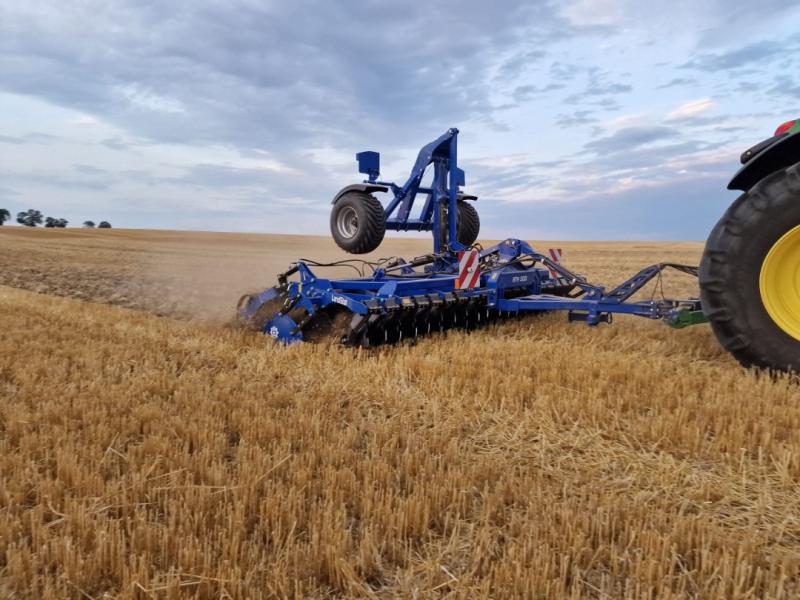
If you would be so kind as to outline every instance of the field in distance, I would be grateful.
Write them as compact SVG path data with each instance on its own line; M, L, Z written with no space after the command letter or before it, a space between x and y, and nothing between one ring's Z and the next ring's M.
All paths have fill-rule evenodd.
M790 377L774 379L742 370L718 346L707 326L673 331L656 322L626 318L598 328L566 323L561 314L501 323L470 334L454 332L368 353L325 344L278 348L262 336L225 326L239 294L273 284L275 274L300 256L328 261L344 257L327 238L135 231L31 230L2 227L0 238L0 598L77 598L376 597L794 598L798 596L800 568L800 396ZM601 283L616 284L643 266L661 261L697 263L700 243L561 243L569 267ZM378 254L412 256L428 252L428 239L389 239ZM696 293L696 282L678 274L664 282L674 295Z

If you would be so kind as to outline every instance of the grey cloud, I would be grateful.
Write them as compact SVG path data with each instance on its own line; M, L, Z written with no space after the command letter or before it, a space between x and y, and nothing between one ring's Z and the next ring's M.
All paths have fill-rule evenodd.
M731 45L748 39L756 32L769 32L775 29L776 24L791 19L792 15L797 16L799 7L796 0L760 0L756 2L737 2L729 0L711 0L704 3L706 9L710 9L707 17L712 25L701 32L699 43L700 48L712 48Z
M163 178L157 176L150 171L142 169L130 169L126 170L120 171L117 174L120 178L130 182L134 182L154 187L163 183Z
M127 150L131 149L131 145L118 137L109 138L99 142L108 149L120 151Z
M739 48L719 53L700 54L681 67L711 72L735 69L763 63L784 55L786 51L785 45L774 41L763 41L749 44Z
M606 153L602 151L598 151L597 157L591 161L590 165L594 168L602 171L611 169L631 172L645 168L653 168L657 169L667 161L694 153L703 150L709 150L720 146L720 143L709 144L696 140L688 140L670 144L653 146L643 145L620 146L610 150Z
M596 106L604 109L608 111L614 111L619 109L620 105L615 99L611 98L603 98L592 103L592 104Z
M27 183L33 183L44 186L60 189L66 188L71 189L82 189L98 191L102 191L107 190L120 180L109 178L97 179L75 178L47 172L39 172L37 173L21 174L15 175L13 179L19 181Z
M569 159L551 155L543 160L532 157L528 160L523 160L507 166L465 162L465 168L468 174L468 183L473 180L477 184L470 189L475 192L482 198L489 200L502 200L506 190L521 187L529 187L533 190L558 183L558 174L570 163ZM540 155L546 154L547 149L539 149Z
M16 197L22 194L16 190L4 187L0 187L0 198L6 199L9 198Z
M192 167L183 175L176 179L170 179L166 181L203 187L228 188L234 188L260 186L268 186L274 180L275 172L251 168L238 168L213 164L199 164Z
M677 87L696 84L697 80L693 78L677 77L664 84L657 86L656 90L657 89L665 89L673 87Z
M472 169L475 175L475 179L480 182L480 191L478 195L485 199L490 199L485 195L500 195L499 199L502 200L503 190L520 186L529 187L533 190L548 185L553 182L552 175L552 169L538 168L531 164L525 164L507 168L484 168Z
M598 122L598 119L592 116L595 111L587 110L581 110L571 113L565 113L559 114L556 120L556 124L563 127L586 125Z
M60 139L59 137L50 134L39 132L34 132L24 135L23 137L26 141L32 143L39 143L44 144L56 141Z
M797 79L793 79L785 75L776 77L774 86L768 91L772 95L778 95L788 97L794 99L800 99L800 83Z
M122 178L115 174L84 165L75 165L72 170L73 174L67 174L45 170L36 170L25 172L14 172L0 171L0 178L13 184L26 185L34 184L55 189L82 189L96 191L104 191L121 182Z
M509 110L517 107L518 105L514 103L509 102L511 103L506 103L498 105L495 105L493 108L495 112Z
M674 119L668 119L670 123L679 122L681 128L690 127L704 127L723 124L729 122L729 118L722 116L713 116L696 115L692 116L687 116Z
M392 134L402 142L458 121L492 113L490 78L500 53L563 35L565 23L548 3L526 3L499 10L491 4L450 0L433 4L418 12L391 3L330 2L320 0L274 4L198 2L179 14L172 5L120 2L90 14L88 5L61 5L49 9L60 30L54 36L45 23L23 7L7 11L0 23L0 52L3 56L1 90L34 95L55 103L96 114L140 136L167 142L223 142L284 151L298 151L308 144L355 145L368 130L372 139ZM532 49L504 65L510 72L541 53ZM106 140L107 147L119 147L119 141Z
M319 186L319 179L305 176L297 171L276 171L267 169L235 167L210 163L195 164L176 177L165 177L155 178L144 175L141 179L159 186L174 186L181 187L190 186L208 196L219 192L236 194L238 198L245 196L257 197L257 203L262 210L267 206L289 202L296 204L301 201L304 205L320 207L327 212L332 192L359 178L353 169L350 179L339 181L323 167L306 158L309 170L324 180L327 178L330 184L324 187Z
M565 84L555 83L551 83L543 86L528 85L518 86L512 94L513 97L516 102L524 102L541 95L564 88Z
M102 175L106 175L108 171L104 169L96 167L92 165L82 164L73 164L73 170L78 173L85 175L96 176Z
M59 139L59 137L39 132L33 132L22 136L12 136L0 135L0 143L16 145L20 145L32 143L37 144L45 144Z
M763 88L763 85L756 82L748 81L739 81L736 86L736 91L742 93L748 93L757 91Z
M600 237L619 239L703 239L731 200L724 186L737 165L734 156L729 164L722 163L690 165L679 173L664 170L661 166L670 160L691 153L720 147L721 143L710 144L692 140L656 145L638 144L644 136L640 131L638 136L623 134L617 139L632 140L623 157L618 153L600 153L589 161L571 163L558 161L539 166L531 162L500 169L480 169L481 198L493 207L492 213L482 214L482 226L487 236L519 235L546 238L596 239ZM551 202L541 192L542 186L553 187L570 198L570 202ZM648 183L628 190L615 189L620 178ZM503 203L507 189L513 189L518 201ZM669 141L673 136L656 132L651 138ZM520 189L528 191L527 198L520 202ZM669 204L668 216L657 207ZM690 223L685 220L686 210L694 216Z
M675 129L664 126L637 126L624 128L608 136L596 139L585 144L586 149L594 152L606 154L627 151L652 143L676 137L680 133Z
M613 81L607 81L608 73L600 73L595 70L590 70L589 75L589 80L584 91L573 94L564 99L564 102L568 104L579 104L594 100L597 105L613 109L617 107L617 103L612 99L606 97L631 92L633 89L631 85Z
M633 87L627 84L613 83L608 84L597 84L590 86L586 93L589 95L595 95L618 94L632 91Z
M482 230L488 236L496 237L514 235L542 239L582 239L589 240L612 239L643 240L704 240L713 226L733 199L731 193L725 190L726 176L719 174L705 174L671 179L657 186L639 188L628 191L577 199L572 202L539 202L528 204L496 204L496 210L490 215L482 216ZM598 282L609 285L620 283L624 276L617 280ZM531 188L531 198L536 199L536 190ZM514 226L518 223L525 223L525 227ZM569 248L565 247L567 257L569 261ZM670 210L662 209L667 202Z
M581 72L585 71L585 67L573 64L560 62L553 62L550 67L550 74L551 78L562 81L571 81L577 77Z
M498 70L498 77L501 79L513 80L519 77L530 65L539 61L547 55L546 51L539 49L527 50L515 54L501 64Z

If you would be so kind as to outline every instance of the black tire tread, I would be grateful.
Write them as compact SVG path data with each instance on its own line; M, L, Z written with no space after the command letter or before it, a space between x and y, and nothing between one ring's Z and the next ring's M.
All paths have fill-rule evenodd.
M371 252L379 246L384 238L386 229L384 209L380 202L372 195L364 192L352 191L344 194L337 202L331 215L331 230L334 239L338 246L350 254L363 254ZM335 222L336 206L346 200L353 201L361 204L364 208L363 233L357 236L350 244L340 239L336 230Z
M473 245L477 239L480 231L480 221L478 213L474 206L463 200L459 200L457 205L458 217L458 224L457 237L459 242L468 247Z
M760 181L734 201L709 235L701 263L699 275L703 310L721 344L745 367L755 366L786 371L796 371L800 366L800 342L790 337L770 320L762 304L746 300L741 290L741 260L754 237L760 232L775 229L791 211L797 211L800 200L800 162L790 167L774 172ZM786 230L800 223L785 223Z

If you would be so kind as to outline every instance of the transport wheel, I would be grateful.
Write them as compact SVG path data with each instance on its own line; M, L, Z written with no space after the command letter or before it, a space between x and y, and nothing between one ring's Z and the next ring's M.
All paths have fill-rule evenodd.
M384 209L378 200L373 196L364 192L352 191L340 197L333 207L330 219L330 226L332 235L337 245L348 253L359 254L369 253L377 248L381 243L385 234L385 220Z
M457 237L459 242L466 246L470 246L475 243L478 237L480 229L480 220L476 209L466 201L460 200L457 204Z
M755 366L787 371L800 371L800 163L767 176L738 198L731 206L712 231L707 241L700 269L700 284L703 309L719 341L745 366Z

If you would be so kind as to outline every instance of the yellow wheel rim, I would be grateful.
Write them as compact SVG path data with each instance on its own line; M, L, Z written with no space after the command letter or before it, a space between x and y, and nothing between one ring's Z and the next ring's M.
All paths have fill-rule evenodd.
M800 226L796 226L781 237L770 249L762 265L759 284L762 301L772 320L787 334L800 341Z

